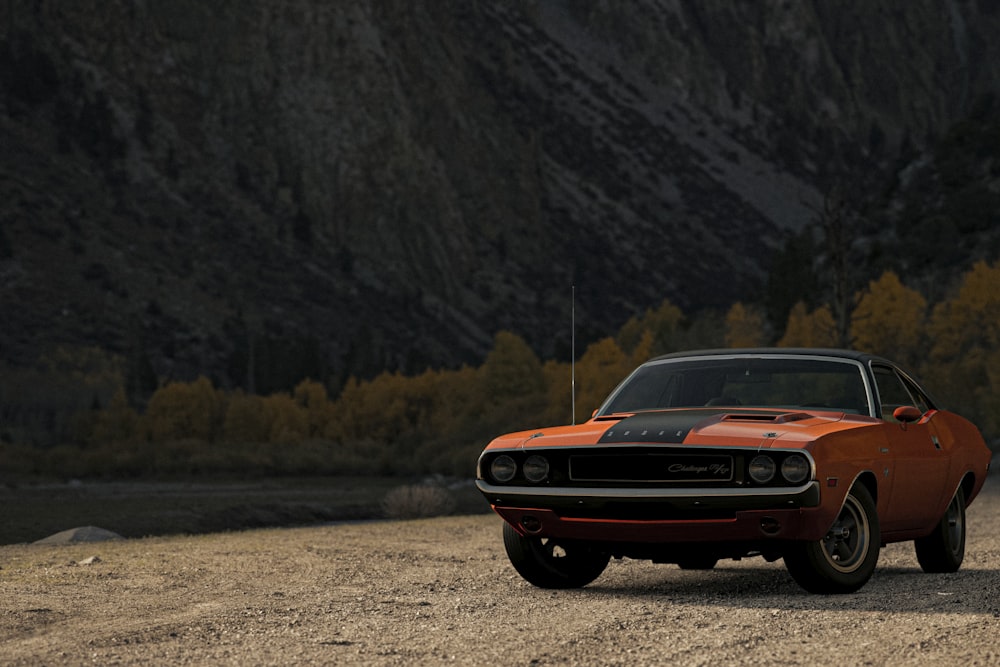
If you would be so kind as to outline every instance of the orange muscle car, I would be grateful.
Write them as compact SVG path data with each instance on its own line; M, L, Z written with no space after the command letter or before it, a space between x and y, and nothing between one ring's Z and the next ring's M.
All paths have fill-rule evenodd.
M599 577L612 557L646 559L692 569L712 569L719 559L761 556L770 561L782 558L795 581L812 593L848 593L861 588L873 574L882 545L913 539L919 564L925 572L954 572L960 568L965 552L965 509L981 490L992 456L976 426L939 406L905 371L883 358L853 351L816 349L704 350L666 355L643 364L617 387L587 423L514 433L498 437L485 448L478 461L476 485L505 522L503 539L510 562L526 581L543 588L581 587Z

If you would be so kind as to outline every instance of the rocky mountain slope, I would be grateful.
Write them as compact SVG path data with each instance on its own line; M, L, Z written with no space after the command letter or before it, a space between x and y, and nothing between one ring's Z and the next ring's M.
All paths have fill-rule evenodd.
M545 356L568 353L570 288L575 285L581 339L609 332L630 316L667 298L689 311L760 297L773 254L787 236L816 221L829 188L846 182L858 200L870 199L906 167L924 160L941 137L998 88L1000 15L991 2L973 0L829 3L558 0L326 3L313 0L40 2L7 2L0 25L0 189L0 354L7 363L26 363L56 343L102 347L161 379L208 374L223 385L271 391L307 375L325 378L480 361L497 330L513 329Z

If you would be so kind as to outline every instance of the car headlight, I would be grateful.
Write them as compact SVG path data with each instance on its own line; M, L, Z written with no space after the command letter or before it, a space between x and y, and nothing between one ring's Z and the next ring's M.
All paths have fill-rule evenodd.
M546 479L549 472L549 463L545 458L539 455L532 455L526 459L523 465L523 472L528 481L536 483Z
M516 474L517 468L515 461L509 455L502 455L493 460L490 466L490 474L497 482L504 483L511 481Z
M810 475L810 466L805 457L799 454L792 454L784 459L781 465L781 474L784 479L792 484L798 484L804 481Z
M775 463L771 457L764 455L759 455L753 458L749 465L748 472L753 481L762 484L769 482L774 476L776 471L776 467Z

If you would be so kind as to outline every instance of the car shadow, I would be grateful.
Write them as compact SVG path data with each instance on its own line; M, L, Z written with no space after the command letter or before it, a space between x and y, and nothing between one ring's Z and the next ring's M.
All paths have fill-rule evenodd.
M890 566L877 568L871 580L856 593L841 595L818 595L807 592L796 583L783 567L770 566L758 567L741 565L734 567L720 567L710 571L683 571L671 565L650 566L663 569L661 573L628 582L613 582L614 577L606 575L581 590L584 594L626 597L651 603L664 602L718 607L832 611L838 610L884 612L991 614L1000 618L1000 602L993 592L1000 573L998 569L966 569L950 574L925 574L918 568Z

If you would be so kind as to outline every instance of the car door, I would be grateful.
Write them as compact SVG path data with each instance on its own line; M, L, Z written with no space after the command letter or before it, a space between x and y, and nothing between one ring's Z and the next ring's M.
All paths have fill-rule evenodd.
M880 516L883 531L908 530L927 526L937 518L948 470L948 459L941 447L932 423L934 412L924 396L890 366L872 365L887 445L883 450L886 460L886 467L892 476L889 502L884 516ZM897 406L917 406L923 416L916 422L899 422L892 415Z

